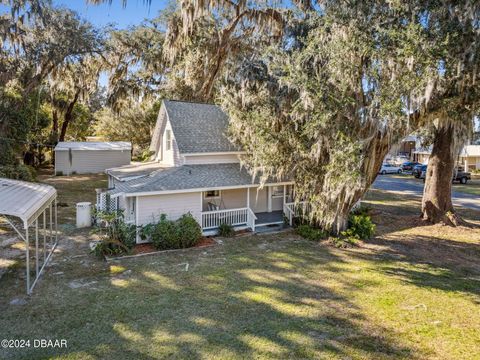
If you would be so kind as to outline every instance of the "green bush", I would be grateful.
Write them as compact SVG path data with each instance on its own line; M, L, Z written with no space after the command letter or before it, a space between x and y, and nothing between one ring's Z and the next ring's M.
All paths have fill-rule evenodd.
M328 233L320 229L312 227L312 226L307 224L304 224L300 225L295 229L298 234L304 238L310 240L314 241L318 241L327 237Z
M165 215L162 215L160 220L153 228L151 236L151 240L154 246L158 249L162 250L169 249L178 248L180 234L178 232L178 228L173 220L167 220Z
M334 246L338 248L350 248L348 247L356 246L358 242L358 238L353 236L349 236L351 237L332 237L331 240Z
M183 215L180 219L177 220L176 225L177 226L180 240L180 248L186 248L191 247L195 245L199 242L202 237L202 231L200 226L190 213L188 213Z
M371 220L370 216L366 215L351 215L349 219L349 226L347 230L342 232L341 235L345 238L353 238L365 240L370 239L374 234L376 226Z
M15 165L6 165L0 166L0 177L8 178L17 180L30 181L35 181L36 177L36 172L33 167L27 165L21 164Z
M150 234L151 240L155 247L160 250L186 248L194 246L198 243L202 236L202 232L198 223L191 214L184 214L181 218L176 221L168 220L163 213L158 223L154 225L152 229L148 231Z
M229 224L225 223L221 223L219 227L219 230L218 234L223 237L229 237L233 236L235 232L233 226Z
M124 218L122 213L105 213L99 212L97 215L105 230L105 233L100 241L93 250L94 253L98 255L115 255L129 253L136 243L136 237L137 229L135 225L125 223Z

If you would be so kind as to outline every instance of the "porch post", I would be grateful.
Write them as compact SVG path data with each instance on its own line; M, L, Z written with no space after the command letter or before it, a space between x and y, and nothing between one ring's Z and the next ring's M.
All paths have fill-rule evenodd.
M247 208L250 208L250 189L248 186L247 191Z
M267 210L268 212L272 212L272 201L271 190L271 186L267 186Z
M286 203L286 185L284 185L283 188L283 205L287 204Z

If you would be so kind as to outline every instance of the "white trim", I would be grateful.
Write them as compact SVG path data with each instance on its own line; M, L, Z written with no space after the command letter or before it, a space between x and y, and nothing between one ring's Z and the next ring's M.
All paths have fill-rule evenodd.
M239 155L247 153L244 151L227 151L225 152L216 152L190 153L181 153L181 155L186 156L203 156L208 155L206 156L219 155Z
M128 193L121 193L110 195L113 196L119 196L123 194L125 197L140 196L162 195L167 194L186 193L203 191L216 190L242 189L245 188L253 188L260 187L260 184L252 184L250 185L245 185L227 186L219 187L199 188L185 189L175 190L153 191L148 192ZM279 183L264 184L265 186L272 185L278 186L283 185L293 185L295 182L283 182Z

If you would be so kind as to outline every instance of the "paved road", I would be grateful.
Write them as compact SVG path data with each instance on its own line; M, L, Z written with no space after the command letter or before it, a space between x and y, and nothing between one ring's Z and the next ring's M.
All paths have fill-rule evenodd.
M388 175L379 175L372 186L375 189L397 192L410 195L422 196L424 184L423 182L415 179L401 178ZM452 193L452 199L454 206L458 206L478 210L480 210L480 196L454 191Z

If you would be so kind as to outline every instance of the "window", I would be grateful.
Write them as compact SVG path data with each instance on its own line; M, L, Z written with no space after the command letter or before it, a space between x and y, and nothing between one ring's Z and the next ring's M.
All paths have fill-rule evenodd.
M273 186L272 189L271 193L272 197L283 197L284 191L284 187L282 186Z
M206 199L219 198L220 196L220 191L218 190L209 190L204 192L204 196Z
M166 130L166 150L171 150L172 148L172 135L171 130Z

